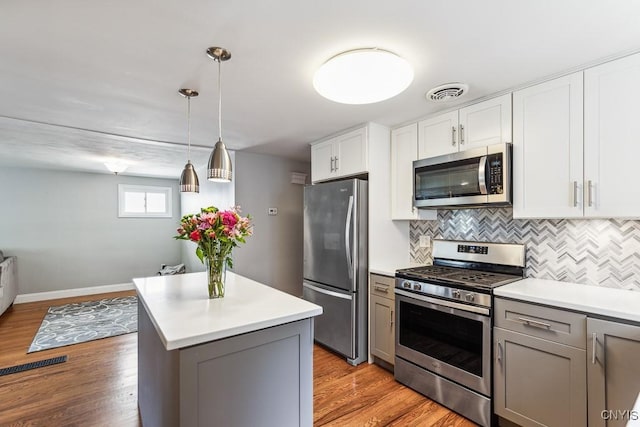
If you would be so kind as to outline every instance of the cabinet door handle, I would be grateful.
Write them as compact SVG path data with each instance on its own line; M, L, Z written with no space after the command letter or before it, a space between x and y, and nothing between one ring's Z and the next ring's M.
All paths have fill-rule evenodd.
M503 351L502 346L500 342L497 342L497 358L498 362L502 363L503 357Z
M333 155L330 159L330 171L333 172L334 170L334 159Z
M335 171L338 171L339 167L339 163L338 162L339 160L337 156L335 158Z
M578 185L577 181L573 181L572 186L572 193L573 201L572 203L573 207L577 207L578 205L578 201L577 199L578 197L577 193L578 189Z
M551 328L551 324L530 319L522 317L519 317L518 320L529 326L531 326L539 328L549 329Z
M464 139L465 141L464 134L464 127L461 123L459 126L460 130L460 144L464 144Z
M452 146L455 146L456 144L456 127L454 126L452 126Z
M389 290L388 287L378 286L379 285L374 285L374 289L381 292L388 293Z
M394 322L394 313L392 309L390 312L390 326L393 326Z
M593 206L592 189L593 185L591 180L588 180L587 182L588 206L591 207Z
M597 339L597 335L596 333L592 333L592 355L591 360L593 365L594 364L596 363L596 353Z

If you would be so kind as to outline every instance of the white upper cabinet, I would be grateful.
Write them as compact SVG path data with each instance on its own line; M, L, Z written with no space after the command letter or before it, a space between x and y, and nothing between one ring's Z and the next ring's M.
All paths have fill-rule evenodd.
M640 133L640 54L635 54L522 90L513 93L514 139L513 143L514 165L514 218L640 218L640 187L636 182L640 176L638 161L640 157L640 145L637 141Z
M367 128L364 127L318 143L313 144L311 148L312 178L313 183L343 177L361 174L368 172L368 149Z
M312 180L314 182L330 178L334 173L333 139L311 146Z
M418 122L419 131L418 154L419 159L433 157L458 151L458 141L457 137L458 121L458 111L447 113L428 119Z
M422 159L488 145L507 142L511 142L511 93L491 99L458 110L436 116L419 122L419 144L418 157Z
M518 91L513 93L513 216L523 218L570 218L582 216L583 148L583 73L579 72Z
M391 219L416 219L416 208L413 207L413 175L412 162L417 159L417 138L418 132L417 123L391 130Z
M489 100L468 106L459 110L459 130L458 134L460 150L464 150L479 147L508 142L512 142L512 131L511 127L512 119L512 113L511 94L507 94Z
M391 220L437 219L437 210L419 210L413 206L413 161L418 159L418 125L414 123L403 127L391 130Z
M585 215L591 217L640 217L640 187L638 183L640 172L640 53L585 70L585 108L584 112L585 122L584 149Z
M367 130L366 127L338 136L335 140L335 146L337 150L336 155L335 166L338 176L346 176L364 173L368 172L368 149Z

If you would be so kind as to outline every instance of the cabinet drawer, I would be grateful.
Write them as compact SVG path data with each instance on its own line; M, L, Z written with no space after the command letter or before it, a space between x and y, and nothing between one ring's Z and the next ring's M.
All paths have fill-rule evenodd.
M586 315L520 302L496 298L495 303L494 322L495 326L548 340L582 349L586 349Z
M375 274L370 274L370 291L371 295L376 295L395 300L394 295L395 278L386 276L383 276Z

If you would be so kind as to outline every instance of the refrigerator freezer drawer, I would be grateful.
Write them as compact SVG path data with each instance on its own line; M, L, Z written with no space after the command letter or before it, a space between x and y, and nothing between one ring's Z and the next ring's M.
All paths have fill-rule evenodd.
M314 318L314 337L316 341L344 355L350 359L356 359L355 322L355 294L339 292L315 285L304 281L303 286L303 298L308 301L312 302L323 307L323 314Z

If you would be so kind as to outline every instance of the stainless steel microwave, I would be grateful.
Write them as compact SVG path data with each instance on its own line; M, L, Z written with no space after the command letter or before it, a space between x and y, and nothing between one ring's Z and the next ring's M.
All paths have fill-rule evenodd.
M422 208L442 207L457 208L491 206L510 206L512 202L512 145L508 143L503 143L430 158L413 161L413 173L414 181L413 202L415 207Z

